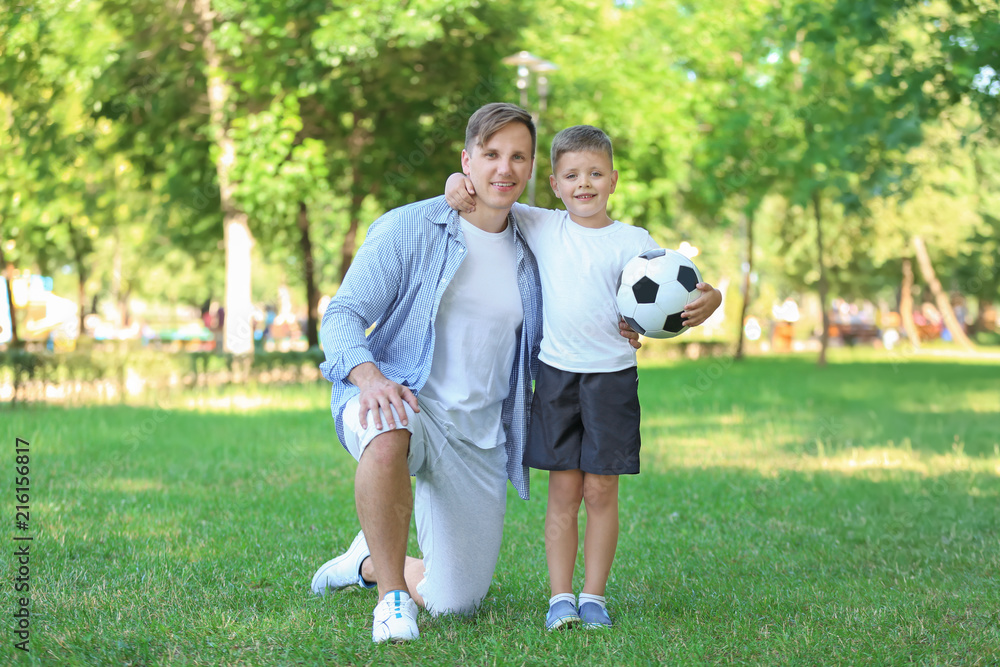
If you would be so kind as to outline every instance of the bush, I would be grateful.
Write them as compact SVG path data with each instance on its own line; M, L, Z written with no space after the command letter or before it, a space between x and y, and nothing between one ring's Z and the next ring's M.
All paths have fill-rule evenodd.
M129 381L138 380L144 388L157 390L175 387L214 386L245 382L260 383L316 381L322 378L317 368L324 359L324 353L316 347L306 351L274 352L259 352L252 356L238 356L205 352L167 352L116 346L64 353L15 349L0 352L0 395L12 401L46 399L54 394L60 397L92 398L96 395L124 397Z
M974 340L978 345L989 346L1000 346L1000 331L979 331L974 335Z

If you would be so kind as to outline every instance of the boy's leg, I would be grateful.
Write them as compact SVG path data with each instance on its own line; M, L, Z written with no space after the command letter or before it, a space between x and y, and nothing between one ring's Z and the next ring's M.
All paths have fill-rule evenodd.
M603 596L610 573L616 550L619 532L618 497L619 479L617 475L598 475L586 473L583 476L583 494L587 515L584 543L584 559L585 577L583 593Z
M584 473L578 469L564 471L550 471L548 499L545 524L545 539L546 555L550 578L551 594L571 593L573 573L579 544L578 529L578 514L584 491Z
M584 471L584 498L587 514L587 521L584 545L585 582L583 593L600 596L604 594L616 550L619 531L618 502L619 475L639 473L640 433L640 407L638 397L638 375L635 367L614 372L587 374L581 383L582 418L585 430L581 458L581 467Z

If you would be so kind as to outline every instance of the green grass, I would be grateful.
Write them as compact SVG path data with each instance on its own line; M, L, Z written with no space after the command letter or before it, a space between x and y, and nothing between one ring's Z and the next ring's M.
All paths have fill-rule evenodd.
M372 646L370 639L371 592L356 589L318 600L308 593L314 568L349 543L358 527L353 504L353 462L336 441L325 386L216 392L177 396L147 406L25 407L0 412L8 442L2 487L13 527L14 437L31 442L31 653L14 651L9 633L0 654L21 663L109 665L514 664L545 665L705 664L996 665L1000 658L1000 362L837 353L827 369L817 369L811 358L756 358L737 364L722 359L644 366L639 376L644 419L643 472L621 483L622 533L607 597L617 626L609 632L546 633L541 626L548 593L542 534L546 477L533 472L533 501L520 502L511 491L501 561L481 612L472 620L420 617L422 640L403 646ZM8 620L14 609L14 564L5 557L3 607ZM6 551L15 551L11 528Z

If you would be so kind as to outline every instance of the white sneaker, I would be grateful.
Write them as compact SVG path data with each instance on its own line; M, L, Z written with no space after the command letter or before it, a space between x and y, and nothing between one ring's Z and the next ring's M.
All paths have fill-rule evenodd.
M378 643L389 641L398 642L416 639L420 636L416 620L418 612L417 604L412 600L407 592L397 590L388 592L375 608L373 612L373 623L372 636L373 642Z
M365 588L373 588L376 584L367 584L360 575L360 569L362 562L371 554L362 530L356 537L346 552L328 561L318 569L313 578L311 588L315 595L324 595L328 589L339 590L355 584Z

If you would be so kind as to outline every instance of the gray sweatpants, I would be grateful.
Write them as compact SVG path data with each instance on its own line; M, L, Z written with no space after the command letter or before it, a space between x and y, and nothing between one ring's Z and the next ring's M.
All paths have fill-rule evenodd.
M416 479L414 510L419 547L422 551L425 573L416 589L424 599L427 610L433 615L449 613L468 614L475 612L490 587L500 550L506 502L506 452L504 446L482 449L449 433L449 424L442 416L434 415L421 404L421 413L415 413L405 404L408 423L402 428L393 410L396 426L411 432L408 462L409 471ZM343 419L346 447L357 461L371 441L386 430L376 430L369 414L367 430L360 425L358 399L354 398L345 405Z

